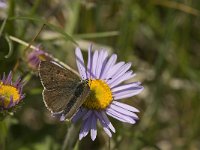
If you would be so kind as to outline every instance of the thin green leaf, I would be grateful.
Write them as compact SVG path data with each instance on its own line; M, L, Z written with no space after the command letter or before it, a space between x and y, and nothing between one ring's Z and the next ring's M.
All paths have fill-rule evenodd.
M0 31L0 38L2 34L6 24L7 20L8 19L4 19L4 20L1 26Z
M94 33L83 34L79 34L74 36L76 38L102 38L107 37L118 36L119 34L119 32L117 31L110 31L106 32Z
M5 36L7 43L8 41L9 50L8 54L5 56L3 57L8 58L12 55L13 51L13 45L11 40L10 40L8 35Z

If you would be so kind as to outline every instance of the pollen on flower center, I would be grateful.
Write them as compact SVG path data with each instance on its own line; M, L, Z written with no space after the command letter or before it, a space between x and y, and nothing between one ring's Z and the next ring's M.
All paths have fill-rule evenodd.
M112 99L112 93L109 86L108 85L105 81L96 79L97 80L89 80L89 83L88 83L90 87L91 92L90 93L86 100L83 104L83 106L89 109L94 109L98 110L100 109L104 109L111 103Z
M18 90L18 89L15 88L15 87L8 85L2 85L0 82L0 95L4 100L4 105L8 106L9 102L10 104L10 99L12 96L13 102L14 102L18 101L20 98L20 94Z

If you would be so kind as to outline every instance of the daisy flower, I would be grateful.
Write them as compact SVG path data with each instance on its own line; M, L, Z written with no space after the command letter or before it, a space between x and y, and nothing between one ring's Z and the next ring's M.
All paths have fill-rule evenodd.
M10 72L6 78L5 73L3 75L2 79L0 79L0 110L6 110L14 106L20 102L24 97L26 95L22 94L22 90L23 84L20 79L19 77L13 84L12 79L12 73Z
M134 82L125 84L121 84L127 80L134 77L136 75L130 70L131 63L120 62L116 63L118 55L114 54L109 57L107 52L103 50L98 51L96 50L93 55L91 52L93 46L90 46L88 50L88 57L87 68L85 65L83 57L80 48L76 48L75 52L77 65L80 74L83 80L87 80L90 87L90 93L83 104L72 118L72 122L74 123L81 119L82 121L82 126L79 135L79 140L88 135L90 131L91 139L94 141L97 135L97 121L99 121L107 135L111 137L113 131L115 134L115 129L112 124L109 120L108 116L112 117L122 122L133 124L135 124L138 119L137 113L139 110L132 106L120 102L121 99L128 98L138 94L144 89L140 82Z

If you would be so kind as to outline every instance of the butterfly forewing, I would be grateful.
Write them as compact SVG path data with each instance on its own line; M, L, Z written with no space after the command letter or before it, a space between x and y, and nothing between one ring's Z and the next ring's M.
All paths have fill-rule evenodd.
M72 85L78 82L80 82L80 77L71 71L60 66L54 62L50 61L42 61L40 64L39 69L39 73L41 80L42 83L45 88L49 90L61 87L64 87L68 85Z

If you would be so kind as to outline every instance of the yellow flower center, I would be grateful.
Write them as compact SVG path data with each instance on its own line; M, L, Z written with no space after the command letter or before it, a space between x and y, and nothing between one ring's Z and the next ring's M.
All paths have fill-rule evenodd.
M15 102L19 100L20 99L20 95L18 89L12 86L8 85L3 85L2 81L1 83L0 81L0 97L3 97L4 101L2 101L4 102L0 101L0 105L2 105L6 107L9 105L11 96L13 97L13 102Z
M95 80L89 80L89 83L88 83L90 87L91 92L90 93L86 100L83 104L83 106L89 109L94 109L98 110L100 109L104 109L111 103L113 98L112 97L112 93L109 86L108 85L105 81L101 80L97 80L99 79Z

